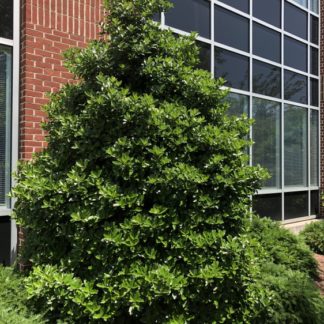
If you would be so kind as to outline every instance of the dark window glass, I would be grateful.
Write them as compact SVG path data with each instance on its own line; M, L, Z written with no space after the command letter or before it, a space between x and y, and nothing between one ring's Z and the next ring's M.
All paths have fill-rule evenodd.
M284 27L286 31L298 36L307 40L307 13L303 10L287 2L285 2L285 27Z
M161 14L159 13L157 13L153 15L152 19L157 22L161 22Z
M0 23L0 37L12 39L13 37L13 0L0 0L0 12L1 16Z
M240 50L249 51L249 20L243 17L223 8L215 5L215 41L233 47L240 49Z
M226 86L238 89L245 90L249 91L249 58L239 54L219 48L215 48L215 77L223 77L227 81Z
M285 37L285 57L284 61L285 65L301 70L307 72L307 45L304 44L289 37Z
M0 265L4 265L8 266L10 263L10 255L11 235L11 225L10 218L8 217L0 217Z
M307 110L304 108L292 105L285 105L284 114L284 161L285 187L305 187L307 184L307 145L308 132L307 123Z
M281 26L281 0L254 0L253 3L253 13L254 17L258 18L275 26L280 28Z
M197 45L199 48L199 56L200 62L198 66L198 68L200 68L206 70L210 72L211 66L211 45L198 41L197 40Z
M249 13L249 0L220 0L220 1L233 7L246 13Z
M253 197L253 211L262 217L269 217L273 219L274 220L280 221L282 220L281 211L281 194L273 194L269 195L258 195Z
M167 25L188 32L194 31L198 32L201 37L210 38L210 1L204 0L172 0L174 7L168 11L166 13L165 17Z
M265 63L253 59L253 92L269 96L280 98L281 96L281 68Z
M319 84L317 79L310 78L311 98L310 97L311 101L310 103L313 107L314 106L318 107L319 103Z
M268 28L254 22L253 27L253 52L254 54L268 59L280 63L281 57L281 37L280 33L274 31Z
M303 75L297 74L297 73L285 70L285 79L284 83L285 99L286 100L297 102L304 104L307 104L307 77Z
M253 98L253 104L252 109L254 122L252 130L252 138L254 142L252 153L252 157L253 165L260 165L269 171L271 178L267 179L263 184L264 187L271 188L280 188L281 184L281 138L281 104L277 102L256 98Z
M315 215L318 216L319 214L319 191L311 191L311 215Z
M315 75L318 75L319 71L318 67L318 50L316 48L310 47L310 52L311 50L310 57L311 73Z
M313 186L318 186L319 184L318 173L319 175L319 124L318 111L311 109L310 112L310 185Z
M296 218L301 217L308 216L308 193L306 192L295 192L291 193L286 193L285 196L285 220L293 219Z
M311 16L311 20L310 27L311 28L310 35L311 33L310 38L311 42L315 44L318 44L319 38L319 25L318 18L314 16Z
M234 93L231 93L225 98L229 105L229 107L227 111L228 114L232 116L239 116L243 114L243 113L247 115L249 114L249 98L248 96Z

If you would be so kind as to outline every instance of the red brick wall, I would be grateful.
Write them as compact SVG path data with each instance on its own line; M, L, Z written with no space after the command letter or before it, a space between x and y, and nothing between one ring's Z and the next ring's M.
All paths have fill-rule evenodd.
M72 77L63 66L62 53L70 47L83 47L90 40L98 37L98 24L102 18L102 0L21 0L21 57L20 92L20 159L25 160L31 159L33 153L38 151L45 147L44 134L39 125L46 117L41 108L47 101L46 92L52 92L59 89L61 85L69 81Z

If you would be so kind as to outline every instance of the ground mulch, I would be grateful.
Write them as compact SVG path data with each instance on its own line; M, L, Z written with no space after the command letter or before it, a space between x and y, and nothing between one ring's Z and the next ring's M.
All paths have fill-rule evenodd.
M319 288L321 292L321 295L324 295L324 255L315 254L315 259L317 260L318 264L318 269L319 277L316 283Z

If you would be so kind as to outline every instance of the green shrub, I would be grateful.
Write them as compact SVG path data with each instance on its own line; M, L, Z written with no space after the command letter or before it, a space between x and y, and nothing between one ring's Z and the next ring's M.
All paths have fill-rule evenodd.
M209 73L195 68L198 63L198 50L195 44L195 36L174 38L171 31L163 30L151 19L153 14L167 9L170 3L163 0L112 0L107 2L108 19L102 28L110 37L94 42L86 50L75 50L68 54L70 69L81 82L67 86L52 96L47 108L48 122L45 127L48 132L48 147L44 152L37 155L33 162L20 165L17 177L18 183L14 190L16 219L27 231L26 252L34 266L29 279L28 290L35 304L46 312L51 321L59 319L73 323L111 322L176 323L230 323L249 322L267 302L267 293L258 285L259 265L251 242L242 235L245 219L249 217L250 195L254 194L265 174L259 167L249 167L246 152L250 122L247 117L235 118L226 115L227 106L223 100L226 94L221 80L213 80Z
M247 226L249 235L253 238L260 242L269 257L268 262L273 262L274 264L286 266L286 268L293 270L297 270L301 272L305 272L313 278L316 278L317 274L317 263L311 251L301 238L295 235L285 228L281 227L279 223L267 218L262 218L255 216L257 217L253 217L252 222L248 221Z
M13 272L12 268L5 268L0 266L0 323L9 324L15 324L19 323L23 324L44 323L40 315L35 315L31 313L29 306L27 306L28 301L28 297L23 282L23 278Z
M316 253L320 254L324 254L324 222L322 221L317 221L306 225L304 229L300 234L306 243L311 249L313 251Z
M257 324L262 323L280 324L285 323L293 324L297 323L304 324L319 324L323 323L324 313L324 300L320 295L319 291L312 280L310 280L309 276L303 272L291 270L284 266L271 263L266 263L263 267L261 279L264 289L269 289L272 293L271 303L252 322Z

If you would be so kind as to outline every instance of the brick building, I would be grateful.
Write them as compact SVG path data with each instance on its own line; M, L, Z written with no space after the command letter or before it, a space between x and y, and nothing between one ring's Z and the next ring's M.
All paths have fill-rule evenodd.
M320 76L324 74L324 57L320 53L320 44L324 44L324 32L319 13L324 11L324 1L314 0L172 0L175 8L156 17L164 28L171 28L176 34L186 34L191 31L197 31L199 35L197 42L201 49L201 68L208 69L215 77L224 76L232 90L229 99L231 103L230 113L237 114L244 112L256 120L250 134L255 143L250 152L250 164L263 164L270 172L272 177L264 184L264 188L253 198L253 207L259 214L288 223L314 219L320 215L319 193L324 182L324 161L319 157L324 155L324 125L320 112L324 107L324 98L320 94ZM46 117L40 107L47 102L45 92L53 92L72 79L62 64L62 52L70 47L82 47L90 40L99 36L98 22L102 19L102 0L0 0L0 25L0 262L8 263L14 260L17 240L16 226L10 219L13 202L6 196L13 183L11 172L16 169L17 160L30 160L33 153L43 149L46 145L40 124Z

